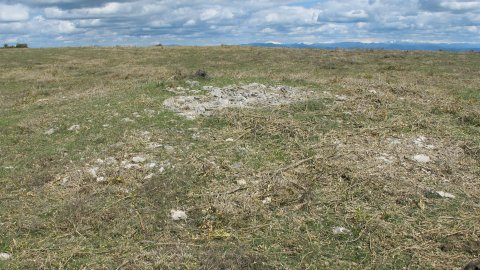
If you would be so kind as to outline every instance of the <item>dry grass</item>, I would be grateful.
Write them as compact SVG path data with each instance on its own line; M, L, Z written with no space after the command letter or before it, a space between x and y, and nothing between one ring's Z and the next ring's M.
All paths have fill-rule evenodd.
M102 48L21 50L0 50L0 59L7 64L0 77L0 185L0 252L12 253L12 259L0 262L0 268L15 269L335 269L457 269L480 256L480 155L480 81L477 70L480 55L475 53L303 50L230 47L191 48ZM300 103L268 108L224 110L211 117L189 121L163 109L161 102L172 95L166 88L185 85L198 69L206 69L211 79L201 81L202 85L223 85L254 82L302 87L316 91L318 98ZM157 168L125 169L121 163L140 155L157 164ZM187 221L175 222L169 218L170 209L183 209L189 214ZM98 182L87 170L96 166L104 182ZM432 162L418 163L412 157L418 154L428 155ZM351 234L335 235L332 230L338 226L349 228ZM439 197L434 191L444 191L456 195L453 199ZM73 123L82 126L78 132L67 131ZM422 146L414 143L421 136L427 137ZM348 100L338 101L334 95L345 95ZM56 128L52 135L43 134L50 128ZM98 158L113 163L97 163ZM128 117L135 122L122 121Z

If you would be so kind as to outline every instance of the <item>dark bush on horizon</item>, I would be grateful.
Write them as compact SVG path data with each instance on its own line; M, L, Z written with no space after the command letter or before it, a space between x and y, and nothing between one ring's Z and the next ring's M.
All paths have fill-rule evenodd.
M3 47L4 48L28 48L28 44L24 43L18 43L14 46L15 45L10 45L6 43L5 43Z

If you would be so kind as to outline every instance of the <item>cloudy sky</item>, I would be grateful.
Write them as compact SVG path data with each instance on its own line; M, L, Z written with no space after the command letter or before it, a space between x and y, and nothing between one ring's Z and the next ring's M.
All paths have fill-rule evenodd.
M480 0L347 0L339 1L327 0L307 1L225 0L73 0L0 0L0 42L13 44L18 42L27 43L33 47L92 45L152 45L156 43L190 45L240 44L254 42L273 42L290 43L296 42L317 43L348 41L377 42L394 41L429 42L439 43L454 42L480 43Z

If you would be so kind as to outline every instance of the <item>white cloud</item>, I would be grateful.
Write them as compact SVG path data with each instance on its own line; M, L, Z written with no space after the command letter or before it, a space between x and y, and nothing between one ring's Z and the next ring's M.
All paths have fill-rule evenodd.
M208 20L213 18L217 16L219 13L219 11L215 9L210 8L202 12L200 16L200 19L204 21L204 20Z
M466 26L465 29L470 32L474 33L478 33L480 29L478 26Z
M49 7L44 9L44 13L47 18L62 19L85 18L97 18L113 16L126 15L132 12L133 8L132 4L128 3L121 3L111 2L104 5L100 7L84 8L73 9L69 10L63 10L57 7Z
M0 2L0 22L20 21L24 21L29 19L29 8L21 4L9 5L1 4Z
M251 23L255 25L256 24L279 24L283 25L288 24L316 24L320 11L317 9L300 7L286 6L279 6L281 7L271 8L266 10L258 11L252 15Z
M161 19L156 19L152 21L148 24L151 26L154 27L170 27L171 25L170 23L165 20Z
M185 26L194 26L196 23L196 21L192 19L188 20L184 25Z
M478 27L480 23L480 0L324 0L320 1L266 0L134 0L16 0L15 5L0 4L0 31L4 40L27 35L34 42L51 44L52 39L61 42L68 40L84 44L110 44L117 42L149 44L162 43L198 44L225 43L231 44L270 40L280 41L284 43L295 41L317 42L351 40L416 40L420 39L480 42ZM11 3L15 0L2 0Z
M480 2L476 1L442 1L440 4L440 6L447 9L456 10L468 10L470 11L476 9L480 9Z
M343 12L343 16L348 17L346 18L361 19L367 19L369 17L366 11L364 10L351 10L344 13Z
M276 31L276 30L269 27L263 29L259 32L268 34L272 33L275 33Z

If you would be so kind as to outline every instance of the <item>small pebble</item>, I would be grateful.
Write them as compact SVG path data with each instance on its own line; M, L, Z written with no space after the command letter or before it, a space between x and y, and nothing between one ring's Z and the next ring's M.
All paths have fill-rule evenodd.
M430 162L430 157L423 154L418 154L420 155L416 155L412 158L416 161L422 163L426 163Z
M342 234L350 234L351 232L350 230L344 227L334 227L333 230L333 234L337 234L335 235Z
M129 164L125 164L123 167L126 169L141 169L140 165L136 164L132 164L128 163Z
M93 178L97 178L97 172L99 168L98 167L94 167L87 170L87 171Z
M237 183L238 185L242 185L242 186L247 184L246 180L242 179L238 180L237 179Z
M265 204L270 204L272 200L271 197L266 197L263 201L262 199L262 203Z
M171 217L174 221L185 220L187 219L187 213L186 215L185 211L179 210L171 210Z
M188 80L184 82L191 87L199 87L200 85L201 84L197 81L192 81Z
M128 123L129 122L135 122L135 121L127 117L125 118L124 118L120 121Z
M143 157L139 156L136 156L132 158L132 161L135 163L142 163L146 161L147 160Z
M80 125L73 125L67 129L69 130L67 131L76 131L80 130Z
M452 198L452 199L456 197L453 194L442 191L436 191L436 192L440 197L447 198Z
M390 144L394 145L401 144L401 139L397 138L389 138L388 140Z
M45 135L52 135L56 130L53 128L50 129L44 132Z
M160 144L153 142L151 142L147 144L147 148L149 149L153 149L158 148L162 146L162 144Z
M149 169L154 169L157 165L158 164L151 162L153 163L149 163L145 166Z
M11 255L7 253L0 253L0 261L2 261L9 260L11 257Z

